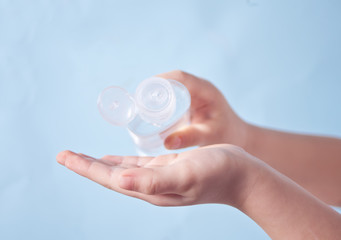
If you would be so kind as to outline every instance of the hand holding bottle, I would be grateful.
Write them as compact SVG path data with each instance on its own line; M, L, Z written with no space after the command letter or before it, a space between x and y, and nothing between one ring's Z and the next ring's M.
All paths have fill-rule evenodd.
M189 91L191 96L191 105L190 109L191 125L180 130L170 135L165 141L166 148L171 149L176 149L194 146L201 146L222 143L227 143L237 145L243 147L246 143L248 124L236 115L221 92L211 83L205 80L181 71L171 71L173 72L164 73L156 76L168 79L173 79L184 84Z
M108 87L101 92L98 99L98 107L101 114L105 120L112 124L127 127L140 155L159 155L166 152L163 145L165 137L189 123L189 110L191 98L189 93L185 86L179 82L171 79L166 79L158 77L153 77L144 80L138 86L134 94L129 93L121 87L113 86Z

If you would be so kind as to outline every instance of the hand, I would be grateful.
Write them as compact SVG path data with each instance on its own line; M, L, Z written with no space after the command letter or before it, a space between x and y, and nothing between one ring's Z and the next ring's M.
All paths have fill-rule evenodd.
M236 207L250 217L264 229L272 239L339 239L340 233L341 215L313 196L291 180L250 155L240 148L232 145L221 144L198 148L178 154L165 155L156 157L133 157L107 156L100 159L96 159L85 155L66 151L59 153L57 157L58 162L79 174L115 191L144 200L156 205L165 206L179 206L206 203L219 203L226 204Z
M191 118L191 125L168 136L165 141L165 147L169 149L176 149L194 146L200 146L223 143L228 143L243 147L246 144L247 124L235 114L221 92L211 83L205 80L181 71L174 71L157 75L160 77L176 80L185 85L191 94L191 106L190 110Z
M259 161L240 148L232 145L220 144L199 148L178 154L163 155L156 157L138 157L106 156L100 159L96 159L82 154L77 154L70 151L64 151L58 154L57 161L71 170L100 184L108 188L126 195L142 199L156 205L165 206L177 206L190 205L204 203L219 203L228 204L236 207L243 202L246 198L256 178L260 166Z

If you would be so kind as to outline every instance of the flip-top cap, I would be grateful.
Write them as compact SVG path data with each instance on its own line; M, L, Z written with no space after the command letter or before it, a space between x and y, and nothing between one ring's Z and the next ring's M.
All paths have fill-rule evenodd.
M135 99L139 114L142 119L153 124L161 124L169 119L172 115L174 111L176 103L175 95L172 87L169 81L165 79L158 77L153 77L145 80L140 83L136 90L135 95Z
M135 102L133 98L127 91L122 88L114 86L110 86L103 90L99 96L97 102L98 108L103 118L110 123L114 125L118 125L122 126L126 125L135 118L136 114L136 107Z

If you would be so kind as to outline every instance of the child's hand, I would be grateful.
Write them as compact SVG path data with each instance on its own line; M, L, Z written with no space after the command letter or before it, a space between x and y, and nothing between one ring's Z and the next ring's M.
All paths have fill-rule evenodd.
M170 149L177 149L196 145L200 146L223 143L228 143L244 147L246 139L248 125L235 114L220 91L212 84L205 80L181 71L173 71L157 75L160 77L176 80L185 85L191 94L191 107L190 111L191 115L191 125L188 127L172 134L165 140L165 146Z
M60 164L64 165L71 170L104 186L115 191L144 200L156 205L165 206L174 206L189 205L203 203L222 203L237 206L243 202L254 183L256 176L261 165L257 159L248 154L240 148L232 145L225 145L221 144L204 147L178 154L163 155L156 157L133 157L107 156L100 159L96 159L82 154L77 154L69 151L65 151L58 154L57 159Z

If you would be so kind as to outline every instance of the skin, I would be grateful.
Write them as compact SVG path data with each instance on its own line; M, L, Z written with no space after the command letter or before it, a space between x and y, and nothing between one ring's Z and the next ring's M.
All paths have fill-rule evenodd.
M291 180L237 146L225 144L221 144L199 148L178 154L164 155L153 157L138 157L108 156L98 159L82 154L74 153L70 151L64 151L58 154L57 161L71 170L108 188L126 195L138 198L159 206L183 206L196 204L213 203L227 204L235 207L242 211L250 217L265 230L272 239L338 239L341 234L341 216L332 209Z
M238 190L243 189L247 192L248 183L254 182L254 174L247 174L245 167L253 164L244 164L245 159L244 152L241 148L231 145L213 145L177 154L162 155L155 157L119 156L105 156L99 159L96 159L83 154L77 154L70 151L65 151L58 154L57 158L58 162L71 170L100 184L108 188L121 193L144 200L156 205L163 206L180 206L207 203L224 203L235 206L245 198L245 193Z
M251 154L262 160L280 172L289 177L316 196L330 205L341 206L341 176L340 172L341 166L341 140L336 138L289 133L263 128L249 124L240 118L232 109L224 97L214 85L205 80L181 71L174 71L158 75L167 79L173 79L182 83L189 89L192 98L191 111L191 125L188 127L172 134L165 141L166 148L173 149L183 148L191 146L202 146L220 143L224 143L233 144L241 147Z
M341 149L340 140L329 138L308 136L286 133L260 128L246 123L235 114L219 90L207 81L180 71L173 71L159 76L180 81L189 89L192 98L191 113L191 125L169 136L165 141L165 146L174 149L198 145L203 147L177 154L163 155L155 157L119 156L106 156L99 159L65 150L57 155L57 161L71 170L112 190L161 206L180 206L209 203L227 204L237 208L249 216L266 231L272 239L338 239L341 234L341 215L336 212L323 201L331 203L340 203L340 178L337 169L341 169L340 161ZM321 197L322 201L315 196ZM262 160L256 157L261 156Z

